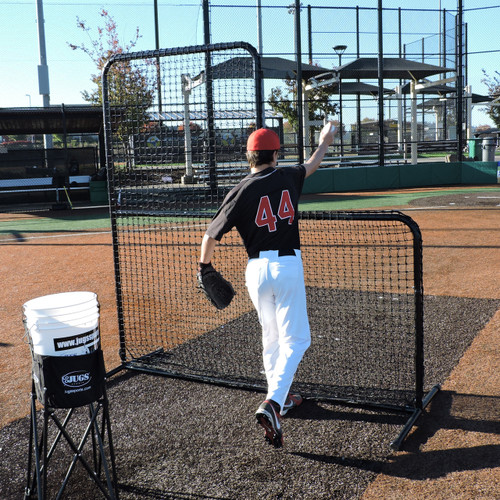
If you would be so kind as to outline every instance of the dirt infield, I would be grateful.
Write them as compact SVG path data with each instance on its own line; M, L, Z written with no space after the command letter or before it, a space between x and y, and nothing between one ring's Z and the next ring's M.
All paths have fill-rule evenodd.
M500 490L500 396L500 308L480 331L408 438L401 452L391 452L374 439L391 435L402 421L327 404L305 404L296 417L285 422L290 444L280 455L266 447L247 422L261 395L180 381L140 375L121 374L111 380L110 393L118 452L117 457L121 498L266 498L461 499L494 499ZM102 345L108 371L119 364L111 234L105 229L88 231L17 234L0 235L0 267L4 285L0 293L0 316L4 320L0 343L1 362L0 373L0 498L19 498L23 489L29 406L31 356L23 332L21 307L27 300L51 293L88 289L98 294L101 310ZM409 214L420 226L424 246L424 294L431 296L475 299L479 309L483 299L500 300L500 189L486 188L483 193L448 194L446 190L406 190L416 196L406 205L392 207ZM161 436L167 436L165 447L156 445L160 436L147 430L159 427ZM76 485L70 498L91 498ZM141 415L140 436L133 427L132 415ZM237 408L237 416L225 416L223 408ZM313 449L311 439L324 439L328 441ZM337 200L367 193L332 195ZM366 429L371 425L378 426L377 435ZM356 425L365 422L365 430L360 431ZM370 193L376 209L376 193ZM327 201L327 194L316 197ZM363 446L354 445L358 437Z

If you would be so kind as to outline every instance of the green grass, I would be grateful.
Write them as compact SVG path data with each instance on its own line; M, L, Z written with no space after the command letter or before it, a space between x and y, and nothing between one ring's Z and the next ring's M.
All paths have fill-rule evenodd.
M375 195L368 192L365 194L361 193L354 195L335 193L330 195L326 195L320 199L302 200L299 205L300 210L305 211L353 210L374 209L383 209L389 207L407 207L410 202L416 199L440 196L446 194L467 193L482 192L486 189L498 190L498 186L479 189L472 189L468 188L447 190L445 191L415 192L388 193Z
M442 190L437 189L432 191L390 192L382 194L362 193L352 194L336 193L320 195L305 195L301 200L299 206L300 210L305 211L365 210L370 209L384 209L388 207L395 207L403 210L415 199L439 196L445 194L468 193L478 193L488 191L499 192L500 186L486 186L482 188L462 188ZM98 211L74 210L63 214L54 211L50 216L18 218L0 221L0 235L26 236L44 233L72 233L86 231L110 231L110 219L107 211ZM180 223L192 220L186 212L186 217L143 216L117 220L119 225L137 225L142 227L156 225L160 227L168 223Z
M0 222L0 234L16 234L21 233L25 235L40 233L47 233L54 232L54 233L67 232L92 231L106 229L110 229L110 223L109 214L105 213L97 214L93 213L73 212L71 214L60 216L55 215L50 217L18 219L4 221Z

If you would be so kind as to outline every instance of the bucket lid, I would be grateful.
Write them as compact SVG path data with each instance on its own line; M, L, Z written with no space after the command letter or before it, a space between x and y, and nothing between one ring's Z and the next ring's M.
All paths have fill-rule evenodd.
M78 292L67 292L43 296L30 300L23 305L23 310L36 312L39 314L45 314L49 315L58 312L62 315L67 307L68 308L67 312L71 311L71 307L79 306L87 303L88 302L97 302L97 295L92 292L87 292L82 291Z

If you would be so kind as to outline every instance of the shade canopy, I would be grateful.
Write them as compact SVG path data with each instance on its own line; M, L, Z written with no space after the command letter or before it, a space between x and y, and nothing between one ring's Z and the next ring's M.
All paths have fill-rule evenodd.
M453 72L454 70L447 68L414 61L402 58L383 58L383 79L408 79L417 80L438 74ZM378 58L359 58L355 60L339 67L335 71L343 79L378 79Z
M417 92L421 94L426 94L445 95L458 92L456 88L445 85L440 84L436 84L422 89L418 89ZM401 94L410 94L411 89L410 88L410 83L406 83L408 84L403 85L401 89Z
M421 107L428 108L432 108L442 106L448 101L450 103L454 102L456 98L451 96L449 99L429 99L423 103L423 107L421 103L416 107L423 108ZM474 93L470 96L472 104L476 104L492 102L493 98L492 97L475 94Z
M342 82L340 86L336 83L325 87L330 93L334 94L338 94L340 88L342 95L366 95L377 96L379 92L379 87L374 85L367 84L363 82ZM383 88L383 93L389 94L394 92L391 89Z
M494 98L490 96L486 96L473 93L472 93L471 97L473 105L474 104L479 103L484 103L491 102L495 99Z
M213 79L254 78L253 58L243 56L233 58L216 65L212 66L211 70ZM261 57L261 63L262 77L265 79L295 79L297 72L297 62L278 57ZM330 70L317 66L303 63L301 67L302 74L302 78L306 80L313 76L329 71Z

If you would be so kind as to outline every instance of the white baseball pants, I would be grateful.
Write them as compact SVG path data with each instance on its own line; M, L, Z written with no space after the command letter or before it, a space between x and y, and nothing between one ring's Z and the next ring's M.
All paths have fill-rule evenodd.
M262 329L263 361L268 386L267 399L272 399L282 407L286 399L298 366L311 342L309 323L307 313L303 268L300 251L296 250L296 256L278 256L278 251L259 252L261 257L249 260L246 269L246 285L251 299L256 309Z

